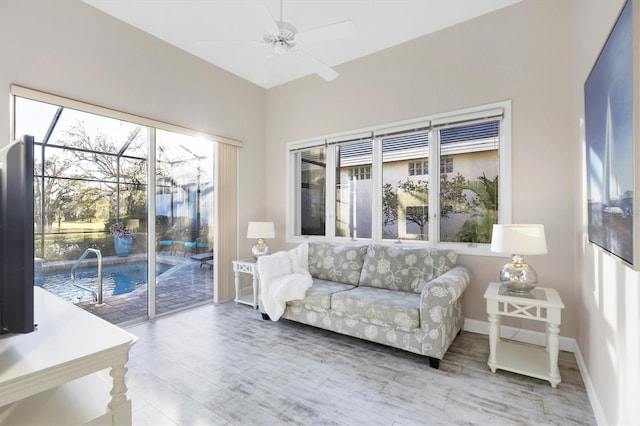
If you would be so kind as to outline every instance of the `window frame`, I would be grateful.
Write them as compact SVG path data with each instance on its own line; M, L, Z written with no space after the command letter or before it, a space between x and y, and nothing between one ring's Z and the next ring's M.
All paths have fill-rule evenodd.
M511 101L507 100L408 120L385 124L369 128L286 143L287 166L286 171L286 243L298 244L304 241L367 242L392 242L404 245L423 246L455 250L458 254L479 255L496 255L490 252L490 244L476 243L441 242L439 209L440 199L440 182L441 159L447 158L440 155L440 145L438 128L499 119L498 166L500 180L498 195L500 201L498 209L498 223L511 223L512 213L511 123L512 119ZM297 196L295 192L299 182L296 173L297 167L295 152L321 145L327 147L327 170L335 170L333 147L344 141L352 140L363 135L372 135L373 142L371 172L374 196L371 204L372 230L372 238L363 238L335 237L335 177L328 173L325 180L327 186L325 236L307 236L297 235L294 226L298 207L295 203ZM426 241L408 240L390 240L382 238L382 137L391 133L415 130L423 130L429 128L429 179L432 185L429 196L429 205L433 205L427 237Z
M414 161L408 161L408 176L424 176L428 175L429 171L428 160L416 160ZM420 173L417 173L415 170L419 168Z

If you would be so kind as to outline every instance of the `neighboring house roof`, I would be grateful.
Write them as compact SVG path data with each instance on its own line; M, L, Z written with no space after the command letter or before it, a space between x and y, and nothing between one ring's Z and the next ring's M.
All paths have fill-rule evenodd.
M443 155L449 155L498 149L499 121L490 121L462 126L447 128L440 130L440 141ZM384 161L398 161L428 157L429 133L426 131L383 138L382 150ZM372 150L371 139L348 144L340 145L341 166L352 166L362 164L367 164L371 162Z

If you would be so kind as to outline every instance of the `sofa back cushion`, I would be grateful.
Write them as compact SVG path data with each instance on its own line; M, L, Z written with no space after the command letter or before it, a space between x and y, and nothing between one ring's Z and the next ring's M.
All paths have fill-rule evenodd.
M452 268L456 263L457 255L454 251L448 250L425 248L401 247L379 244L371 244L367 252L359 283L360 286L365 286L420 293L427 283Z
M367 245L353 245L319 242L310 242L308 255L309 261L309 273L315 278L353 285L358 285L365 255L368 247Z

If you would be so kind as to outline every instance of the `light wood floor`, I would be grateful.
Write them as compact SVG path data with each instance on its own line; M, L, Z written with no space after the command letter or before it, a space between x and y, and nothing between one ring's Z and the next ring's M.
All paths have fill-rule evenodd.
M423 357L380 345L283 320L277 322L263 321L257 310L230 302L216 305L209 305L128 327L128 331L138 336L139 340L132 350L127 382L133 405L133 420L135 425L212 425L219 424L242 425L328 424L333 425L530 424L592 425L596 423L574 356L567 352L560 352L561 384L555 390L545 381L500 371L493 375L486 364L488 353L488 336L464 332L456 339L437 370L431 369Z

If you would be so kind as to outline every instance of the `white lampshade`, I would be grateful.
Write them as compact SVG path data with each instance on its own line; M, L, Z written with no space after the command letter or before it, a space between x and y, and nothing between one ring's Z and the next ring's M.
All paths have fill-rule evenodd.
M248 222L247 238L256 239L260 238L264 239L275 238L275 230L273 222Z
M494 224L491 245L491 251L496 253L527 255L546 254L547 250L544 228L543 224Z

